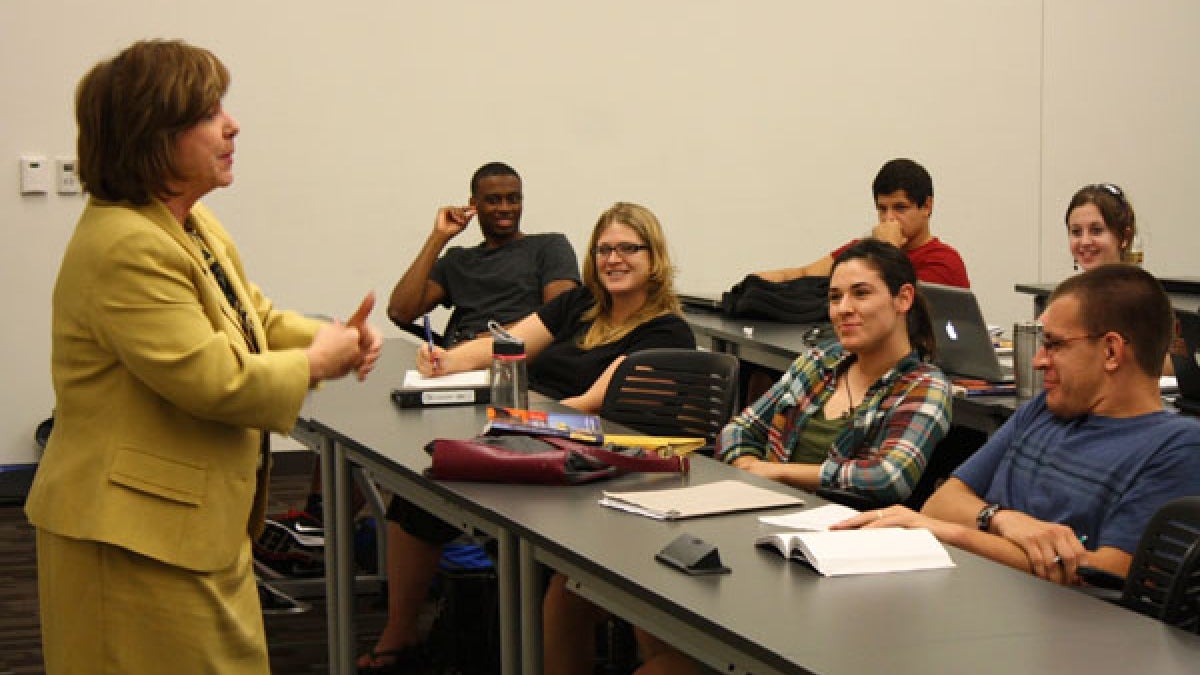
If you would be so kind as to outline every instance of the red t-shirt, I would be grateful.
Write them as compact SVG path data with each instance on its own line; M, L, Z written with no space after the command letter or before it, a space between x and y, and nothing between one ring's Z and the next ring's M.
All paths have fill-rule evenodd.
M965 288L969 288L970 284L964 263L955 249L934 237L925 244L915 249L905 251L914 267L918 280ZM847 248L859 240L854 240L833 251L831 255L835 258Z

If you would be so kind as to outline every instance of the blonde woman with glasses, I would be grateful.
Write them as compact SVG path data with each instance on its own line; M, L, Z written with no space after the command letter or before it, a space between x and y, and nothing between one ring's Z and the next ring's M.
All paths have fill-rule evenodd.
M531 388L580 411L597 412L613 373L626 355L650 348L693 348L695 338L683 317L673 284L674 272L661 225L651 211L637 204L618 202L601 214L592 232L583 269L583 285L558 296L510 328L508 332L525 343ZM419 643L417 620L444 546L461 533L457 528L398 497L388 511L389 620L374 649L358 661L359 672L398 672L423 665L428 657ZM460 344L449 350L423 345L419 350L417 368L424 376L433 376L484 368L491 362L492 338L483 337Z

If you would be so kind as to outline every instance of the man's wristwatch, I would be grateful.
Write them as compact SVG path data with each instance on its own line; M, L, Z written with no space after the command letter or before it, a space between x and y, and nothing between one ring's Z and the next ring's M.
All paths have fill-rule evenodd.
M995 515L1002 507L999 503L994 503L985 505L976 516L976 522L979 530L985 532L989 530L992 521Z

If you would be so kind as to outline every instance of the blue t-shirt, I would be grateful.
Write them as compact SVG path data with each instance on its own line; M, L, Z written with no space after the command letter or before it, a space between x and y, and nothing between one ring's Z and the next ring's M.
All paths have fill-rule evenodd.
M1040 520L1064 524L1086 538L1085 547L1091 551L1108 545L1133 555L1143 531L1158 508L1176 497L1200 494L1200 421L1163 410L1131 418L1110 418L1091 414L1067 420L1057 418L1046 408L1044 391L1020 409L954 474L985 501L1020 511Z

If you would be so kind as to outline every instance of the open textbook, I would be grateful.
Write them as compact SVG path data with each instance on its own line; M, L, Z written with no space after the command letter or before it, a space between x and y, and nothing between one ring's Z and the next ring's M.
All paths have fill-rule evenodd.
M759 536L754 543L758 546L772 549L791 559L807 563L823 576L836 576L945 568L955 566L942 544L927 529L883 528L808 532L781 532Z

